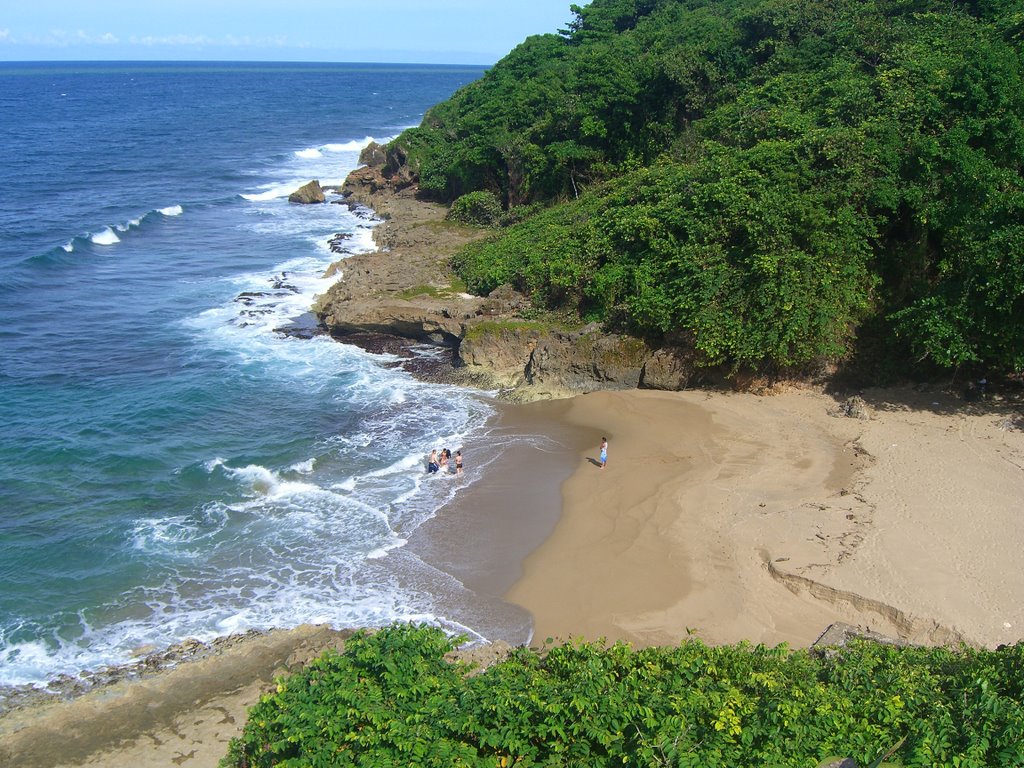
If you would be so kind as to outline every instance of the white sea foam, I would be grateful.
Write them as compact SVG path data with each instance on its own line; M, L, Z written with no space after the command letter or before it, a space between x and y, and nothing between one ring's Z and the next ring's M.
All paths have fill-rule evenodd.
M314 457L302 462L294 463L289 469L294 472L302 474L308 474L312 472L316 463L316 458Z
M362 140L342 143L337 143L327 144L323 146L324 150L332 153L353 152L360 152L370 144L377 140L372 137L367 137ZM384 139L382 143L391 139Z
M355 489L356 481L355 477L348 477L344 481L332 484L330 487L336 490L351 491Z
M384 558L393 550L403 547L407 544L407 540L399 538L394 540L393 545L378 548L373 550L366 555L367 560L376 560Z
M123 235L141 227L146 219L154 214L158 214L168 217L180 216L183 212L183 207L179 205L173 205L151 211L139 216L105 228L97 232L93 232L82 235L81 239L86 239L97 245L109 246L121 242L119 235ZM70 253L75 250L75 238L62 245L64 251Z
M223 528L227 521L227 511L220 503L207 506L200 515L174 515L162 518L149 518L136 521L129 536L133 549L149 553L158 552L167 554L197 556L199 552L187 546L216 536Z
M320 490L317 486L307 483L282 479L278 473L263 466L254 464L239 468L223 466L224 471L230 476L242 482L252 493L269 497L282 498L299 494L315 492Z
M105 245L103 246L113 245L120 242L120 239L110 227L108 227L97 233L91 234L90 241L97 245Z
M163 649L189 636L205 643L226 634L307 623L327 624L338 628L379 625L395 621L414 621L445 626L436 615L388 588L350 587L331 581L329 577L306 583L253 582L231 589L206 590L198 583L191 594L176 593L167 586L126 597L124 605L132 603L148 606L148 612L131 611L135 616L104 627L92 626L86 617L81 617L81 635L74 639L50 638L26 642L9 642L0 637L0 683L8 685L42 685L57 674L76 675L87 669L140 662L139 648ZM242 573L228 573L234 579L244 578Z
M295 156L305 159L316 159L324 157L322 153L318 148L308 148L310 149L299 150L295 152Z
M212 472L216 469L221 466L225 463L224 459L220 457L216 457L203 463L204 469L208 472Z
M40 670L48 671L52 668L54 661L51 649L43 641L32 641L20 643L0 643L0 669L3 669L3 683L10 685L38 684L45 676L40 674Z
M240 195L244 199L255 202L262 202L272 200L279 198L285 198L293 192L299 187L308 182L308 180L297 179L282 183L278 183L262 186L263 191Z

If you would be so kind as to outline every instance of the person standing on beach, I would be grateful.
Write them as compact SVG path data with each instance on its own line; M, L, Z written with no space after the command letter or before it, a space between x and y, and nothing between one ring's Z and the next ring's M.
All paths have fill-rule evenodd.
M457 450L455 456L455 462L456 474L459 475L463 474L463 459L461 450Z
M600 447L600 467L601 469L605 468L607 461L607 437L602 437Z
M428 461L427 473L437 473L440 467L438 462L436 449L431 451Z

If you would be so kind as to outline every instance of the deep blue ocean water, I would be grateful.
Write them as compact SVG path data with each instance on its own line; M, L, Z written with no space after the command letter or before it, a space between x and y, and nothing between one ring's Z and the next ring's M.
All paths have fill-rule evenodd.
M492 408L484 394L417 382L382 358L323 337L300 340L277 330L306 314L314 296L331 284L320 274L335 259L326 242L340 232L353 252L372 248L370 224L340 205L289 205L286 194L314 177L324 185L342 182L370 138L386 139L419 122L426 109L483 74L480 68L366 65L33 63L0 65L0 195L0 684L38 683L60 674L131 660L136 649L245 630L313 621L357 627L406 618L453 623L463 596L458 585L406 552L403 540L465 484L424 478L423 451L446 444L454 448L486 430ZM487 463L476 458L466 483Z

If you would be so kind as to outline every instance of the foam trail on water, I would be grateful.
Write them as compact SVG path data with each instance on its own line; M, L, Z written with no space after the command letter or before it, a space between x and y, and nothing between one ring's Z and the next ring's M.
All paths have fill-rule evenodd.
M354 153L361 152L365 147L378 140L372 137L367 137L363 139L340 143L328 143L315 147L306 148L293 152L296 157L306 160L314 160L323 158L325 154ZM378 141L378 143L386 143L395 137L389 137Z
M381 143L386 143L395 137L389 137L378 141L372 137L367 137L359 141L352 141L345 143L334 143L324 145L323 150L334 153L347 152L358 152L374 142Z
M309 180L297 178L287 182L269 185L261 192L243 194L239 195L244 199L254 202L263 202L277 199L287 197L293 192Z
M183 212L183 208L180 204L158 209L157 212L167 217L180 216Z

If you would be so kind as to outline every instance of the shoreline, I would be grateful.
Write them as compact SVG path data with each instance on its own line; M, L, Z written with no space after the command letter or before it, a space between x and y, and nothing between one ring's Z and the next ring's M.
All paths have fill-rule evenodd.
M191 640L148 654L134 663L83 671L79 676L58 678L48 689L17 685L0 693L0 763L36 768L79 765L124 768L174 765L214 766L226 752L229 739L241 732L248 710L282 673L294 672L327 649L339 650L355 629L305 625L293 628L276 628L220 637L207 643ZM503 593L522 575L522 559L549 537L561 513L559 489L574 467L573 455L582 447L578 431L560 421L569 401L547 401L525 411L525 406L498 402L486 435L499 455L486 476L475 480L410 535L408 543L391 555L416 558L456 580L466 589L446 623L470 622L520 632L522 645L529 642L531 617L525 610L504 600ZM499 637L463 652L485 660L509 647L507 639ZM467 453L467 462L484 450Z
M839 400L815 389L793 389L767 396L703 390L666 391L610 390L526 404L499 404L488 449L501 453L490 470L415 531L395 556L417 557L458 581L466 623L501 614L537 646L550 638L625 640L636 645L675 645L691 636L713 645L740 641L807 646L836 621L916 642L990 645L1020 641L1024 633L1024 576L1013 569L1024 538L1024 420L1018 404L966 405L947 392L896 389L865 392L870 419L843 418ZM305 626L245 636L226 650L90 690L74 699L22 706L0 716L0 762L42 768L76 765L100 766L215 765L244 723L245 712L280 674L343 642L347 631ZM399 215L374 231L383 249L350 260L351 271L384 261L424 263L424 274L433 274L443 260L429 225L417 219L419 202L404 198ZM602 434L610 439L608 467L599 470L596 451ZM500 442L509 435L537 437L502 452Z

